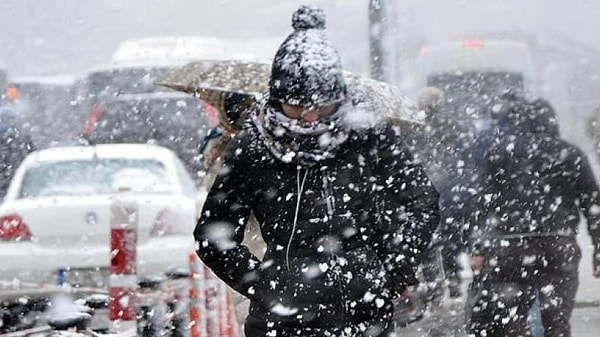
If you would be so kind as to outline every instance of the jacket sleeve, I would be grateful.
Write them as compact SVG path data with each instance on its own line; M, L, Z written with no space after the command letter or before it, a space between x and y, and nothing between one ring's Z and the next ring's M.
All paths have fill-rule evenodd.
M576 190L580 192L579 200L583 213L587 220L588 230L591 237L594 248L594 255L600 258L600 192L592 170L585 156L582 153L580 163L579 161L580 174L576 184Z
M476 181L474 198L470 201L472 204L472 212L468 227L465 230L464 236L467 242L468 252L472 255L483 255L486 247L486 234L489 230L487 220L488 216L494 212L496 206L496 202L500 195L496 190L496 186L501 186L511 183L505 179L504 168L509 166L513 162L517 160L502 150L503 146L499 143L495 144L492 143L483 155Z
M407 285L416 284L415 275L416 269L420 263L422 254L429 246L433 233L440 221L439 214L438 193L433 186L422 167L414 162L411 154L401 141L396 129L387 126L377 135L378 140L375 152L377 168L375 172L377 179L376 193L379 207L377 214L382 245L380 251L387 269L393 280L395 291L401 293Z
M221 279L235 290L247 297L251 298L253 294L253 286L256 282L258 269L262 262L249 251L248 247L242 245L245 229L251 210L251 192L248 185L250 178L248 174L247 165L244 165L244 149L238 141L234 140L227 149L228 153L213 185L208 195L194 232L197 253L201 260Z

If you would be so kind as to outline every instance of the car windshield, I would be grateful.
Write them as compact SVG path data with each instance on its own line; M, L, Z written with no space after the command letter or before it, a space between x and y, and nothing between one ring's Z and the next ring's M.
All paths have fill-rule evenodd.
M88 89L91 95L96 97L103 96L113 96L121 94L135 94L167 91L168 89L154 84L154 82L167 74L173 68L164 66L160 67L142 67L118 68L107 70L96 71L88 75Z
M148 143L157 144L171 149L183 160L190 172L194 171L194 158L198 155L197 151L198 145L205 136L208 123L206 115L202 110L199 100L190 96L180 96L156 94L148 95L136 95L124 96L108 101L104 112L95 129L88 137L92 143Z
M432 75L427 78L427 85L436 87L443 90L450 105L463 104L479 104L484 105L489 104L491 99L500 95L504 92L509 89L521 92L525 90L523 77L521 73L499 72L463 72L459 73L447 73ZM482 112L486 109L475 109L474 111Z
M95 131L90 138L99 143L138 143L153 140L161 144L176 142L188 142L192 140L180 138L187 138L196 132L200 138L201 131L205 128L207 123L203 114L198 100L193 97L160 97L146 98L142 97L129 99L122 98L108 102L104 113Z
M31 167L26 171L19 194L19 198L30 198L54 196L63 196L108 194L116 192L120 188L128 188L135 193L168 194L173 192L174 187L167 177L164 165L158 161L146 159L99 159L95 160L62 161L47 163L41 163Z
M467 41L462 44L451 43L429 48L424 48L421 52L420 62L421 73L426 76L429 74L446 73L456 71L505 71L525 74L532 77L533 67L530 53L526 45L518 43L497 43L478 41Z

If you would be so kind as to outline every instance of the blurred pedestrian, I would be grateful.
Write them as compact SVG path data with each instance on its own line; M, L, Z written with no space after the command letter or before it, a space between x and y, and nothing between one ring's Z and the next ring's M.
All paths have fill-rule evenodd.
M245 326L246 336L383 336L393 331L393 299L403 293L407 285L413 283L415 269L438 221L437 193L420 167L415 164L393 127L386 125L361 129L346 123L347 116L356 111L348 94L338 53L324 35L325 21L323 12L316 7L302 6L293 15L293 31L278 49L273 62L268 95L256 109L250 126L235 136L227 147L224 163L211 189L194 233L200 257L223 281L252 301ZM262 260L252 254L242 242L247 220L252 212L258 220L268 248Z
M28 117L33 115L33 110L31 104L28 99L24 98L21 92L19 85L12 83L7 85L6 91L4 96L5 100L1 106L9 108L15 112L17 117L16 121L20 123L18 127L27 126L28 123Z
M0 107L0 163L1 167L0 174L0 197L4 197L15 172L22 161L30 152L34 151L34 146L30 136L20 128L18 112L11 108L7 107Z
M465 241L463 237L464 227L468 225L466 213L470 197L465 191L465 182L469 179L464 176L464 162L463 157L467 132L456 120L446 105L444 92L434 87L426 87L420 90L417 100L419 109L425 113L424 125L415 126L412 148L416 160L421 162L433 184L440 194L439 200L441 221L438 230L439 234L429 252L427 262L423 269L425 278L429 281L433 295L441 293L437 283L440 273L436 267L441 256L444 277L447 281L450 297L455 298L461 296L460 264L458 258L465 249Z
M591 138L592 139L596 154L600 160L600 107L598 107L593 110L591 115L589 119L588 131Z
M540 302L542 322L545 336L570 337L570 320L578 284L578 267L581 255L576 239L581 213L585 216L594 247L594 276L600 277L600 192L584 153L576 147L561 139L554 110L546 100L529 101L519 97L510 97L503 102L504 107L499 115L499 131L487 152L484 163L484 184L480 192L480 212L474 234L472 266L475 274L467 307L469 332L476 336L527 336L532 332L526 319L535 298Z

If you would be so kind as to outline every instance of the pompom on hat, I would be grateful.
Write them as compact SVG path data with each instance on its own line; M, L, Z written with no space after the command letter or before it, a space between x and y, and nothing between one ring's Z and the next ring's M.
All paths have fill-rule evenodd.
M337 104L345 100L347 92L342 70L341 60L337 51L324 34L326 25L325 15L322 9L312 6L302 6L292 15L292 26L294 30L280 46L274 58L269 85L269 98L271 102L293 105L318 107Z

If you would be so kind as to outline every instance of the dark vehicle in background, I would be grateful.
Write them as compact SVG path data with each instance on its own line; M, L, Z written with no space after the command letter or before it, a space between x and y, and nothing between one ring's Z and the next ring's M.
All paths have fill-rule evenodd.
M126 94L136 94L162 92L172 92L172 90L154 84L155 81L163 77L170 71L183 64L180 62L120 62L96 67L86 73L82 84L84 89L82 93L83 99L82 105L86 117L95 110L101 107L102 103L116 96Z
M115 64L113 65L94 69L87 74L86 79L89 92L93 95L99 96L105 96L121 94L129 94L144 93L166 91L166 88L154 85L154 81L160 78L176 67L176 65L152 64Z
M490 111L497 97L507 91L523 94L527 96L535 96L538 90L537 77L533 59L533 54L527 43L518 40L482 39L440 42L423 46L416 57L406 65L405 76L402 86L414 98L419 89L428 86L436 87L444 92L447 104L459 123L476 132L481 128L485 128L490 116Z
M201 176L197 173L203 169L199 159L198 149L210 127L208 117L200 100L190 95L179 92L157 92L153 93L129 94L118 95L104 99L92 112L87 120L83 134L85 139L91 144L132 143L144 143L161 145L174 151L182 160L194 178L198 183Z
M78 130L82 122L82 107L78 98L78 86L80 82L75 76L59 76L18 77L10 79L10 84L17 88L19 93L18 100L6 103L18 112L23 127L31 136L36 148L43 148L58 145L66 145L75 143L78 135Z
M439 88L444 91L447 107L451 110L457 121L462 122L463 127L469 128L473 127L477 130L485 127L486 122L490 117L491 110L496 99L505 93L509 91L516 93L524 93L525 89L524 76L520 73L493 71L471 71L467 72L443 73L428 76L427 81L427 86Z
M85 83L87 102L90 109L102 101L118 95L127 94L136 94L171 91L171 90L154 84L154 82L164 76L170 71L183 64L180 63L155 63L142 62L138 63L116 63L104 66L97 67L88 72L85 77Z
M157 80L163 77L172 70L185 64L186 60L141 60L143 61L116 62L107 66L97 67L85 75L87 116L86 121L80 126L82 142L88 144L111 143L151 143L161 145L172 150L179 156L194 179L199 183L202 176L203 168L199 160L198 148L209 128L214 125L209 125L208 116L203 107L205 103L190 95L179 92L154 84Z

